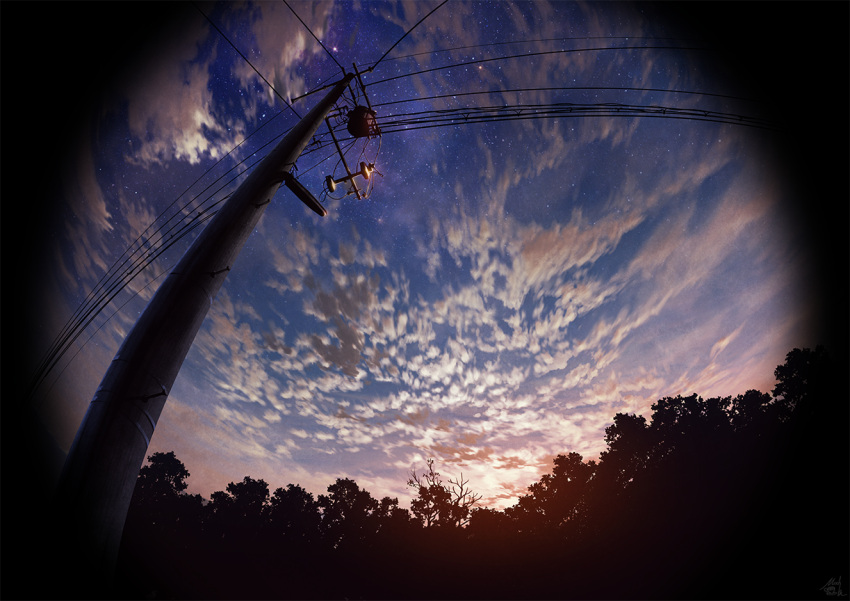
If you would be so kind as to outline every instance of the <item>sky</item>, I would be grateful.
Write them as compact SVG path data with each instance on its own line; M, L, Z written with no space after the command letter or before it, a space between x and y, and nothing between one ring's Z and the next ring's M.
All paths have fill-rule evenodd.
M323 219L282 187L226 277L170 394L147 453L172 450L191 472L188 491L206 496L247 475L278 487L294 482L318 496L339 477L352 478L375 497L392 496L408 507L407 476L431 458L444 479L462 474L487 506L503 510L551 467L555 455L574 451L594 460L604 448L604 431L617 412L649 415L658 398L696 392L706 398L773 389L773 370L792 348L820 344L819 264L805 222L799 177L782 151L789 131L677 118L563 115L551 119L492 122L393 132L358 142L346 152L347 163L375 162L368 199L323 192L325 176L345 174L334 147L312 148L298 160L296 175L329 209ZM54 203L32 242L43 262L27 274L30 364L40 358L91 291L129 249L141 256L163 244L159 231L225 198L241 180L240 174L319 100L324 91L283 103L340 78L341 68L366 70L407 34L363 79L379 124L401 114L446 109L562 103L616 103L775 118L776 111L732 66L716 35L664 15L665 4L449 1L414 28L440 2L291 2L187 4L158 15L135 4L125 11L126 41L112 53L89 40L99 53L76 63L81 70L101 73L99 89L51 86L42 93L57 101L66 93L65 128L45 185ZM111 359L166 275L197 235L197 227L171 245L125 286L79 336L31 400L57 446L66 452Z

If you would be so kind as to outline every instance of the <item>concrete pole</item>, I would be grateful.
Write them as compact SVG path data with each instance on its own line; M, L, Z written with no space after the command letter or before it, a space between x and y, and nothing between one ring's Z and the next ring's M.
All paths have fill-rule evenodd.
M242 247L284 179L354 75L349 73L298 123L241 184L202 232L158 290L118 351L93 398L66 459L56 498L59 523L69 538L66 557L84 567L78 584L87 586L84 579L90 578L103 584L113 573L125 521L137 477L157 422L177 374L216 295Z

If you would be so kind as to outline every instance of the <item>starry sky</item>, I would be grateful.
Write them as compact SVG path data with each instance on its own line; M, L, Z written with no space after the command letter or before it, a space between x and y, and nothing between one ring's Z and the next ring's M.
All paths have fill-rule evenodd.
M787 112L794 89L774 103L760 86L781 69L745 70L775 50L752 43L753 56L730 51L746 27L729 23L725 36L674 4L450 1L419 24L363 80L380 124L407 113L492 106L616 103L740 115L776 122L777 129L668 117L561 115L557 118L490 122L398 131L355 143L345 152L348 164L376 163L367 199L323 192L325 176L345 174L333 146L313 147L298 160L296 174L330 212L322 219L281 187L232 268L175 383L147 453L173 450L191 472L189 491L206 496L249 474L276 487L295 482L317 495L339 477L350 477L374 495L410 500L406 476L430 457L444 477L463 475L487 506L503 509L552 466L554 455L574 451L592 460L604 449L604 430L617 412L651 414L650 405L663 396L696 392L705 397L773 389L773 371L790 349L823 343L823 262L810 231L812 203L826 204L828 168L815 179L788 155L800 117ZM198 211L212 213L248 170L299 117L283 103L338 79L343 68L368 68L440 2L290 2L282 2L112 6L80 5L79 26L52 39L54 79L46 68L39 102L60 125L38 139L53 152L40 174L39 229L23 231L33 257L25 275L29 331L23 365L29 372L100 281L132 251L143 267L78 336L31 400L58 448L67 451L90 400L119 345L200 228L181 230ZM789 62L780 68L798 81L819 73ZM324 91L293 101L294 110L303 116ZM91 24L98 13L115 27Z

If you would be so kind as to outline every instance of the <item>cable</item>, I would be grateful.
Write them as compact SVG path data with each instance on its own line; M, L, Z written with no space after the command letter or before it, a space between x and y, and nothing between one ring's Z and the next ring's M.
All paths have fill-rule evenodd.
M300 120L301 116L292 105L288 103L276 89L257 69L251 62L233 43L211 19L204 13L202 9L193 2L193 4L197 10L201 13L212 26L231 46L272 90L283 103L292 110Z
M342 66L324 45L315 35L312 31L289 4L286 0L282 0L282 1L296 17L307 30L311 35L319 44L342 71L343 75L347 74L345 70Z
M389 53L410 33L419 25L432 14L437 10L443 6L449 0L443 0L438 6L433 9L421 19L412 27L396 42L387 50L369 70L374 70Z
M638 40L669 40L690 41L683 38L643 36L585 36L580 37L545 38L528 40L521 40L502 42L495 42L483 44L459 46L446 49L435 50L430 52L415 53L398 57L391 58L386 60L392 61L424 55L431 55L459 50L464 50L504 45L526 44L533 43L563 41L590 40L602 39L611 40L625 39Z
M526 105L479 107L471 107L414 112L397 115L382 120L382 133L390 133L435 127L454 126L473 123L565 117L615 116L626 117L653 117L709 121L768 129L778 129L777 124L763 119L737 114L697 109L683 109L675 107L652 105L631 105L615 103L580 104L568 103L555 103L546 105Z
M411 73L395 76L372 82L366 85L371 86L435 71L448 69L466 66L488 62L554 54L617 50L649 50L653 49L686 50L705 50L705 48L695 47L665 46L621 46L619 47L585 48L575 49L566 49L547 51L531 52L522 54L491 58L477 59L465 62L431 68Z
M120 306L99 326L95 330L73 355L70 358L54 379L45 392L46 395L51 391L67 369L82 350L106 324L132 300L141 293L141 291L147 289L152 284L170 271L167 269L153 278L143 288L136 292Z
M568 86L566 87L551 87L519 88L499 90L454 93L392 101L376 104L372 107L383 107L398 104L413 102L465 96L528 92L577 90L586 91L622 91L655 92L706 96L754 102L753 100L741 97L729 95L696 91L681 90L658 88L637 88L622 86L615 87L593 86Z
M775 129L776 125L768 121L743 115L713 111L653 105L632 105L617 103L580 104L570 103L553 103L549 104L455 108L405 113L392 116L382 121L382 133L491 122L566 117L616 116L684 119L732 124L769 129ZM177 216L172 217L150 234L147 242L151 247L139 257L116 279L114 264L107 277L101 279L99 296L82 305L63 331L42 366L42 376L50 371L69 347L111 301L139 274L176 242L217 213L212 209L226 201L227 195L207 205L210 200L263 159L259 158L253 164L227 181L200 203L199 207L166 230L165 226ZM319 135L311 148L305 149L304 156L331 144ZM246 157L190 201L195 201L228 173L245 162ZM345 153L355 145L357 138L343 139ZM140 251L141 246L125 257L118 270ZM336 154L332 153L307 170L307 173ZM262 146L258 151L274 142L281 136L276 136ZM362 159L370 142L368 139L360 153ZM162 234L158 239L152 239L155 234ZM371 181L366 193L371 190Z

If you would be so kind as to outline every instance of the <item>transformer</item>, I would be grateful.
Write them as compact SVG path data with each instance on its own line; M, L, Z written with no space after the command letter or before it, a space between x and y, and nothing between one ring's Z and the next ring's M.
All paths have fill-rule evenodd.
M381 133L377 125L375 110L359 105L348 112L347 117L348 120L347 127L349 133L356 138L377 136Z

